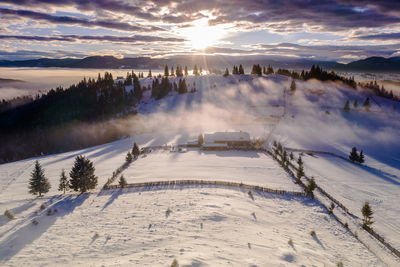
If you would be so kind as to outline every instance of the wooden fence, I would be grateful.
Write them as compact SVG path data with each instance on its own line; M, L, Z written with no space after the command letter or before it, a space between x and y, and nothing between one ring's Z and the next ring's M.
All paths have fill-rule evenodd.
M305 197L307 195L302 192L282 190L278 189L273 189L261 186L256 185L252 185L241 183L224 181L206 180L172 180L168 181L161 181L147 182L131 183L126 185L125 188L148 187L166 186L185 185L207 185L222 186L242 188L252 190L276 194L287 195L292 195ZM108 185L107 187L103 187L103 189L118 189L122 187L119 185Z

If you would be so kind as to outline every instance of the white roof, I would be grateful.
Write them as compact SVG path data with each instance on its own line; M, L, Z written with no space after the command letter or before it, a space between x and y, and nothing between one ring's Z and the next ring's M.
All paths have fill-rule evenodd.
M243 132L241 131L239 132L217 132L210 134L204 134L204 143L214 143L217 141L250 141L250 136L247 132Z
M227 147L229 146L225 143L205 143L201 146L204 147L208 148L207 147L209 148L212 147Z

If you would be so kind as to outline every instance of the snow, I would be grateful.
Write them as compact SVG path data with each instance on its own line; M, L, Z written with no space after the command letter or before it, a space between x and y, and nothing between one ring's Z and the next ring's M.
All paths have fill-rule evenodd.
M173 152L154 152L141 156L128 167L123 173L128 183L164 180L195 179L228 181L265 186L274 189L281 189L300 192L301 188L297 185L291 179L272 158L264 153L251 151L205 151L195 149L189 150L185 153Z
M254 266L334 266L341 260L345 266L384 266L381 262L341 226L328 215L320 205L306 198L274 195L254 192L254 201L249 197L246 191L208 187L179 187L153 191L146 188L111 190L97 194L86 194L78 196L69 195L47 200L48 207L59 209L56 214L47 217L44 212L33 216L33 211L38 209L38 202L29 207L23 215L19 214L17 222L21 226L11 230L1 236L2 248L1 263L10 266L34 265L39 266L52 265L69 266L73 265L94 266L125 266L129 265L166 266L176 258L182 266L219 266L226 265L241 266L245 265ZM34 217L40 223L36 226L30 222ZM316 230L316 238L309 234L311 230ZM288 244L290 238L293 242L292 246Z
M333 193L336 199L340 201L354 214L362 218L361 208L365 201L369 201L374 213L374 221L373 228L384 237L386 241L398 248L400 247L400 208L398 204L400 201L400 179L396 176L363 166L356 165L336 157L325 155L318 155L310 156L305 154L304 158L305 171L307 175L314 176L317 183L321 185L329 193Z
M293 95L288 91L291 79L280 75L261 77L242 75L223 77L219 75L185 77L189 90L196 89L195 93L179 94L172 92L166 97L157 101L151 98L151 91L144 91L144 98L139 107L137 119L126 121L124 126L133 128L132 137L90 148L34 158L0 165L0 212L9 209L17 216L12 222L0 214L0 265L20 266L24 265L148 265L152 266L169 265L175 257L182 265L207 266L229 265L316 266L335 266L339 260L346 266L381 266L373 254L327 214L317 201L276 195L256 195L254 202L239 190L198 186L178 188L125 189L121 191L99 191L102 186L117 168L121 166L134 141L141 147L184 144L197 139L199 134L215 132L249 132L251 139L264 138L269 143L276 139L286 147L332 152L346 158L353 145L365 152L366 162L364 167L351 164L339 158L325 155L304 156L306 174L315 176L316 182L359 217L362 202L369 201L376 214L374 228L399 250L400 230L399 211L400 159L400 104L377 97L372 98L371 112L366 112L360 107L347 113L342 110L346 100L357 100L360 106L367 95L337 83L307 82L296 81L297 89ZM301 191L279 165L264 153L252 151L204 151L194 148L178 152L155 150L136 159L123 173L128 183L150 181L184 179L207 179L240 182L278 189ZM63 168L68 175L76 155L84 155L94 162L95 173L99 178L98 186L91 194L63 196L57 191L59 176ZM28 194L28 181L36 159L40 161L52 186L51 191L42 198L35 198ZM43 202L60 210L56 215L34 214ZM146 86L152 83L152 78L141 78L141 83ZM314 229L318 234L314 240L308 233ZM169 206L173 212L166 219L165 212ZM30 223L36 217L40 223L36 227ZM293 238L294 248L288 245L289 238ZM96 239L91 239L97 231L100 236ZM171 76L170 80L178 82L179 78ZM393 104L397 107L397 112L392 111Z

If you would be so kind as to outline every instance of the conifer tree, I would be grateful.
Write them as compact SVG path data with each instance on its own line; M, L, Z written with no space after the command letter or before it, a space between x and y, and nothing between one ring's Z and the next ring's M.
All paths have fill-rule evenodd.
M40 164L38 160L36 160L34 168L31 174L31 178L29 182L29 193L33 194L34 195L39 194L39 198L43 194L48 192L51 187L51 186L48 180L45 176L44 171Z
M193 75L198 76L199 75L197 65L194 65L193 71Z
M70 189L69 188L69 184L68 179L65 173L65 172L64 168L61 173L59 182L59 186L58 190L63 192L65 195L66 190Z
M291 159L289 160L294 160L294 156L293 152L291 152L289 158Z
M243 75L244 74L244 70L242 64L240 64L238 72L238 74L242 74Z
M356 110L358 107L358 102L356 99L353 104L353 106Z
M168 65L165 65L164 72L164 76L168 77L169 76L169 72Z
M345 104L344 109L345 112L349 112L350 111L350 107L349 100L347 100Z
M126 156L126 161L127 163L131 163L133 159L133 157L130 151L129 151Z
M353 147L351 152L350 153L349 157L350 161L354 162L358 162L359 160L359 158L356 147Z
M359 155L358 162L361 164L365 162L363 151L361 150L360 154Z
M229 71L227 67L223 76L225 77L229 76Z
M308 185L306 187L306 191L307 195L311 197L312 198L314 198L313 190L314 191L316 187L316 185L314 177L310 177L312 178L310 179Z
M148 77L151 78L152 77L152 73L150 68L148 74L147 78ZM143 78L143 75L142 76Z
M267 75L270 74L274 73L274 71L271 65L268 65L268 67L266 73Z
M368 226L368 227L374 223L372 220L373 218L373 212L369 204L370 203L366 201L363 206L361 210L362 211L363 219L363 227Z
M294 93L296 90L296 84L294 80L295 79L292 79L290 87L292 93Z
M184 69L185 75L186 76L188 76L188 69L186 65L185 67L185 71Z
M119 185L121 188L125 188L127 184L127 182L123 175L121 175L119 181Z
M75 158L74 166L70 172L70 187L75 191L79 191L82 193L95 188L97 184L97 178L94 173L95 169L92 162L84 156L80 155Z
M301 179L304 175L304 171L303 162L301 157L300 155L297 162L298 164L297 172L296 174L297 182L299 183Z
M137 145L135 141L132 149L132 155L136 158L139 156L140 152L138 145Z
M174 69L172 65L170 75L172 76L176 75L174 73ZM177 67L177 70L179 74L179 67Z
M198 145L203 145L204 141L203 135L201 133L198 137Z
M199 74L202 75L203 70L201 65L200 67Z
M363 108L364 107L366 111L370 111L370 106L371 106L370 102L369 97L367 97L363 104Z

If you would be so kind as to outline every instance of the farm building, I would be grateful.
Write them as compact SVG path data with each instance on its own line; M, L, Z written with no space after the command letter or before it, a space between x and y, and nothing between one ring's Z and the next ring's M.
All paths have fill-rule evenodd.
M208 150L224 150L232 148L246 149L251 148L251 144L250 135L246 132L239 131L241 132L217 132L210 134L204 134L204 143L202 146L203 149Z

